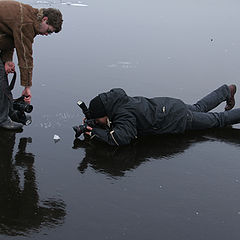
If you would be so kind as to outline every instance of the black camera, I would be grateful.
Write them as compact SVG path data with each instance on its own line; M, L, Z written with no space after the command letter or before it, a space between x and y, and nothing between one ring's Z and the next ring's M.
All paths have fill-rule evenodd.
M81 134L90 131L87 128L87 126L94 127L95 125L95 120L93 119L89 119L91 120L86 120L84 123L84 124L78 126L74 126L73 128L75 132L75 136L76 138L80 136Z
M84 114L86 118L86 121L85 119L84 124L78 126L74 126L73 129L75 132L75 138L78 138L82 133L89 132L89 129L88 131L87 126L94 127L96 124L94 119L91 119L91 116L89 110L85 104L84 102L80 101L78 101L77 104L82 110L82 111Z
M25 102L24 99L25 96L22 96L17 99L14 99L13 101L13 105L11 110L10 111L9 115L12 121L18 122L24 124L24 125L28 125L31 124L32 120L31 121L31 116L25 114L25 112L27 113L31 113L33 109L33 106Z

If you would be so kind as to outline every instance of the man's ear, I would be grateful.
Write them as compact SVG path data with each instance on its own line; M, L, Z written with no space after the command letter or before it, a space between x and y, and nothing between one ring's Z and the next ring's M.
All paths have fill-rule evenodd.
M42 18L42 22L45 22L43 21L47 22L48 18L49 17L45 16Z

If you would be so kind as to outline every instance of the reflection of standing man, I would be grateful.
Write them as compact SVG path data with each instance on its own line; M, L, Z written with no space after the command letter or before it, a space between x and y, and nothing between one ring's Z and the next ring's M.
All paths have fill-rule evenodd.
M64 201L61 199L51 197L46 199L40 199L38 186L36 180L34 164L34 155L30 152L26 152L27 145L32 142L31 138L20 138L17 152L14 156L15 137L16 133L11 131L0 130L0 236L5 235L15 236L18 235L25 235L33 231L39 231L39 229L45 226L50 227L56 227L63 222L66 214Z
M24 98L26 102L30 103L31 99L31 93L30 88L32 84L32 72L33 68L32 47L35 35L48 35L54 32L56 33L62 30L62 15L60 11L56 9L50 8L35 9L29 5L14 1L0 1L0 71L0 88L0 127L11 129L18 128L8 117L9 102L6 94L8 83L6 84L7 78L3 76L2 69L5 69L6 74L15 72L15 66L12 60L14 48L16 48L21 77L21 84L24 88L22 95L29 96Z

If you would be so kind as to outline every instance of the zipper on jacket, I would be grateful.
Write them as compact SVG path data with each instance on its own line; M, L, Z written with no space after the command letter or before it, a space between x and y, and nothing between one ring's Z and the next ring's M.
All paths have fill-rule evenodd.
M113 129L111 132L110 130L110 134L116 145L119 146L118 142L116 140L113 135L114 131Z

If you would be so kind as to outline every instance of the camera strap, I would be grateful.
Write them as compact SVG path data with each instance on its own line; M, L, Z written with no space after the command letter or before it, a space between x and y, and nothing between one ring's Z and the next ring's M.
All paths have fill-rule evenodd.
M9 86L9 90L12 91L15 85L16 79L16 73L14 70L14 74L13 77Z

